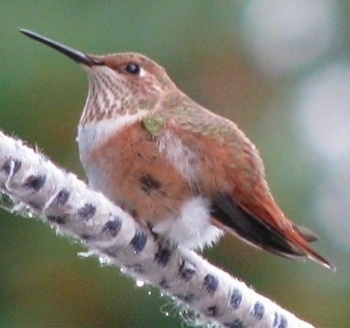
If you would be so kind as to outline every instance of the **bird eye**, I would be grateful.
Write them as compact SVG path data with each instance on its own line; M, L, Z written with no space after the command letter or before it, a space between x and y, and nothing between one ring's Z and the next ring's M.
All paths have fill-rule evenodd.
M125 66L125 70L129 73L133 75L137 75L140 74L141 69L139 65L134 63L129 63Z

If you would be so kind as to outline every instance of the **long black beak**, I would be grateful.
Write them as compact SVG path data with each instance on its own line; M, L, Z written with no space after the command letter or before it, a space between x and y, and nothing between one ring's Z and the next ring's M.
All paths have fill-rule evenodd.
M81 52L62 44L40 35L36 33L29 30L24 29L20 29L20 32L33 39L49 46L49 47L53 48L67 56L72 59L78 63L83 64L89 66L100 65L104 65L103 61L99 61L98 59L89 57L89 56Z

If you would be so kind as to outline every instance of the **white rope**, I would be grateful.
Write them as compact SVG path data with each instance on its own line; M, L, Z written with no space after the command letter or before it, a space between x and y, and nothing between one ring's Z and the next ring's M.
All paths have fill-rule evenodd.
M63 234L73 236L81 241L87 247L89 254L94 254L110 264L119 266L128 274L136 279L155 286L178 302L186 305L201 316L201 321L209 325L235 328L252 327L276 328L299 327L313 327L268 299L258 294L242 282L212 265L192 251L171 247L165 240L161 240L137 224L131 216L112 203L100 193L91 190L74 175L58 168L41 154L24 145L22 141L11 138L0 132L0 189L3 193L1 206L9 210L20 210L20 214L32 217L39 217ZM8 196L13 201L9 204Z

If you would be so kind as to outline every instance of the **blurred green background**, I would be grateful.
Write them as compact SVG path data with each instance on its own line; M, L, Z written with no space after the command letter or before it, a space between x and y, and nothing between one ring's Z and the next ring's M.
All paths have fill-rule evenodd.
M257 290L318 327L350 327L350 227L349 223L350 187L350 53L350 1L315 0L177 1L147 1L139 0L117 1L18 1L2 0L0 4L0 128L25 140L32 146L36 145L56 163L85 179L79 160L75 139L77 123L87 94L87 78L79 67L62 55L21 35L18 28L28 28L85 52L102 53L133 51L144 53L162 64L180 88L204 106L235 121L257 145L265 162L267 176L275 198L291 219L316 231L322 239L314 247L338 267L338 272L334 273L310 262L294 262L256 250L230 237L225 237L218 246L204 252L204 257L242 279ZM71 240L57 236L50 228L40 222L21 218L1 211L0 236L0 327L181 327L181 321L169 301L151 287L137 287L135 282L120 273L118 268L102 267L96 259L80 259L76 254L83 249ZM163 314L170 309L169 317Z

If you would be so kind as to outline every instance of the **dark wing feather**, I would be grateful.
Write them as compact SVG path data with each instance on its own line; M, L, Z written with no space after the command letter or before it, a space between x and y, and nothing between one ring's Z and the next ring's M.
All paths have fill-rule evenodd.
M212 198L212 206L211 208L213 219L214 217L220 227L232 232L236 235L252 245L266 250L278 255L290 258L302 258L306 256L306 254L296 247L289 243L283 235L271 227L266 225L263 221L257 219L253 216L246 212L237 205L229 194L221 194Z

